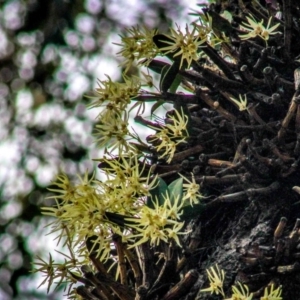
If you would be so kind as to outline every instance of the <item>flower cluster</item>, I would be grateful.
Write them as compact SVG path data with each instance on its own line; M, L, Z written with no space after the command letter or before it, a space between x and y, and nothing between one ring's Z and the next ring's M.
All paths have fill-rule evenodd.
M183 185L184 191L183 201L189 201L191 206L193 206L193 204L198 204L200 199L204 198L203 197L199 191L200 191L200 185L196 183L193 172L191 175L192 176L192 180L191 181L189 180L185 177L181 175L181 177L188 183L184 183Z
M224 270L221 270L218 265L215 266L213 266L206 270L210 284L210 286L209 288L201 289L201 292L211 292L211 294L215 293L216 295L221 294L224 298L225 296L223 288L223 283L225 278L225 274Z
M110 119L102 118L96 123L95 128L95 141L99 147L108 147L112 150L117 149L121 152L124 150L129 151L130 147L128 140L132 137L128 128L128 115L125 111L122 115L117 114Z
M141 205L139 199L150 195L150 190L155 187L157 178L156 176L151 176L150 172L145 170L145 165L138 158L135 152L129 152L128 154L117 157L112 155L107 155L100 159L98 159L101 168L107 177L105 184L110 187L109 191L106 195L108 201L113 207L112 211L125 214L126 213L135 214L135 210Z
M247 96L245 95L244 94L244 98L243 100L242 95L239 95L239 100L236 99L232 97L230 97L230 100L238 107L239 111L242 111L247 110L248 104Z
M212 28L212 18L208 15L206 15L200 12L195 12L202 17L199 18L199 24L195 22L193 24L195 27L197 31L198 36L201 40L208 41L209 41L209 38L213 31Z
M249 293L249 288L245 285L238 282L238 286L234 285L232 287L232 294L231 298L224 299L227 300L252 300L253 296L253 293Z
M186 115L181 110L181 114L175 110L175 115L169 117L170 119L169 123L164 125L160 128L154 128L157 132L156 134L151 136L151 142L152 140L155 144L156 151L160 153L160 158L167 157L167 162L170 163L174 155L176 150L176 146L182 143L185 143L189 135L187 129L188 119Z
M103 107L104 109L100 114L101 119L108 120L118 114L118 115L124 112L133 97L137 95L141 86L140 79L136 77L129 78L124 75L124 82L116 82L112 81L108 75L107 80L99 81L99 87L95 91L95 96L91 97L94 101L89 105L90 108L99 107Z
M165 36L172 41L165 41L163 42L170 45L168 46L158 49L166 54L170 53L174 53L173 57L181 56L180 68L185 60L187 63L188 68L193 60L198 60L199 56L198 57L199 49L200 45L206 41L204 39L202 40L199 35L194 35L198 27L194 26L191 33L187 25L185 29L185 33L182 32L179 26L177 26L177 30L170 28L171 33Z
M72 184L66 175L59 175L53 185L57 186L48 190L59 194L51 197L56 199L56 207L43 207L43 214L56 217L61 223L71 225L68 227L75 231L78 240L79 240L90 234L103 233L107 233L107 227L105 213L110 212L114 213L134 215L140 206L139 199L150 195L149 191L156 185L156 176L152 177L149 171L145 171L145 165L140 162L136 154L131 152L124 156L115 157L112 155L106 156L98 160L107 166L102 168L107 178L105 182L100 181L89 178L86 173L83 179L79 177L80 183L76 185Z
M111 150L118 149L121 153L123 150L128 151L132 148L128 142L131 139L136 137L128 130L128 122L129 116L127 110L128 105L131 103L131 99L138 95L141 85L140 79L136 77L129 78L124 76L124 82L113 82L109 76L107 80L99 81L99 86L95 92L95 96L89 97L93 99L93 100L89 106L91 108L101 107L102 109L97 118L97 122L95 126L95 140L99 147L109 147Z
M279 31L274 31L280 26L280 22L270 27L272 19L272 17L269 18L268 23L266 27L263 25L263 20L260 21L262 22L257 22L251 14L250 17L246 17L248 23L243 23L243 26L240 27L248 33L239 35L241 39L245 40L247 39L254 38L257 36L268 42L270 35L274 35L280 33Z
M62 236L70 238L71 236L74 245L80 245L88 237L97 234L98 238L97 242L101 242L103 249L97 249L100 251L109 247L109 239L106 237L111 235L110 229L105 221L105 212L110 209L110 204L103 193L98 193L99 187L93 184L93 177L89 179L87 172L83 178L80 178L80 183L76 185L72 184L66 175L62 175L58 176L56 181L52 183L57 187L49 190L61 194L51 197L55 199L56 205L51 207L42 207L43 214L56 218L56 220L53 224L52 232L60 231L60 240ZM108 254L105 250L102 254L103 260ZM82 248L78 251L84 253L86 249Z
M172 204L169 195L163 195L164 201L163 205L159 204L157 199L153 203L153 208L147 206L143 206L139 212L136 218L128 218L127 220L131 222L136 223L135 225L129 225L137 232L130 237L135 238L139 238L139 240L130 247L134 247L143 243L149 241L151 245L158 245L162 241L169 242L172 238L180 246L179 236L181 230L185 223L177 221L180 217L180 211L182 208L183 204L182 200L180 204L179 195L176 199Z
M267 286L264 290L264 294L263 297L260 298L260 300L282 300L281 293L282 295L282 289L280 285L277 289L275 289L273 283L270 288L270 291Z
M115 43L123 48L116 54L119 54L125 58L125 60L122 65L126 66L125 73L129 70L132 65L132 63L136 60L144 59L142 63L146 65L150 60L156 56L158 50L156 46L153 41L153 37L158 32L155 30L150 30L146 28L141 29L138 27L133 27L128 29L125 35L121 36L121 43Z
M225 299L225 294L223 288L224 281L225 277L225 272L217 266L213 266L206 270L208 275L208 278L210 283L210 287L200 290L200 292L211 292L211 294L222 295ZM232 286L232 296L223 300L252 300L253 296L253 293L249 293L249 287L239 282L237 284ZM282 300L281 296L282 292L281 285L275 290L273 283L270 288L270 291L267 286L264 290L264 295L259 300Z
M56 263L49 252L49 260L47 261L39 256L37 256L38 261L34 262L37 267L36 272L40 272L44 275L45 279L41 282L40 286L47 283L47 292L49 292L51 286L54 282L58 286L66 281L68 281L71 283L68 290L69 294L73 285L77 282L70 274L71 269L74 274L77 273L79 274L79 270L78 265L86 262L83 258L80 262L76 257L69 239L66 243L68 248L70 255L67 255L59 251L56 251L64 256L64 263ZM55 280L59 280L56 283Z

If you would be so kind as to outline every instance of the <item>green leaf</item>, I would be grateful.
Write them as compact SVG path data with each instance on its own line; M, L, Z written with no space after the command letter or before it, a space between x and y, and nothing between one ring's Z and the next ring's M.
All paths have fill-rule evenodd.
M183 195L183 178L181 177L169 184L168 189L169 190L170 202L173 204L178 196L179 196L180 200L182 199Z
M233 17L231 13L227 10L223 10L225 11L220 15L222 17L231 23L232 23Z
M232 31L233 33L233 28L229 21L225 18L221 16L217 13L210 9L203 9L203 11L204 13L209 15L212 19L212 28L214 32L217 36L221 36L221 32L223 32L227 35L231 35Z
M170 52L166 51L162 51L163 54L173 61L173 64L170 66L167 65L163 66L164 62L153 62L153 65L157 71L159 65L161 69L160 89L162 92L166 92L170 89L171 93L175 93L178 87L181 82L182 77L178 73L180 67L182 55L179 55L174 58L174 54L178 51ZM167 36L162 34L158 34L153 37L153 41L159 49L170 46L169 42L170 43L175 42ZM186 64L184 62L182 65L182 69L186 68Z
M158 109L161 105L162 105L166 102L165 101L161 99L157 101L151 108L151 117L157 108Z
M170 91L170 93L176 93L177 89L179 86L181 82L183 77L181 76L183 75L177 74L174 80L169 89Z
M183 211L182 215L180 216L180 220L184 221L188 221L199 216L202 212L204 209L205 205L201 203L195 204L192 207L188 202L187 205L183 207L182 211Z
M170 64L166 62L161 61L153 59L147 66L149 69L159 74L161 74L163 67L168 66L170 66Z
M152 189L150 191L151 196L148 196L147 198L146 205L151 208L155 208L154 207L153 201L156 201L157 198L158 200L159 205L163 205L164 201L163 195L165 195L169 193L168 187L166 183L162 178L158 177L157 180L158 180L158 184Z
M178 60L176 59L171 66L168 67L166 66L163 68L160 81L160 90L163 92L167 92L174 82L173 91L175 87L177 88L180 83L180 80L178 84L178 82L181 78L182 77L177 78L177 81L175 81L178 74L178 72L180 68L180 60Z
M163 82L165 77L167 73L171 67L171 65L167 66L164 66L162 69L160 80L159 86L161 91L162 91L163 87Z

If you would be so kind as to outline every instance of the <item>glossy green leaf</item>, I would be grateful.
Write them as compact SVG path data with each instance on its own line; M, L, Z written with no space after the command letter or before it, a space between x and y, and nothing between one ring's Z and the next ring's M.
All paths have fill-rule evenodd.
M180 68L180 60L178 60L176 59L171 66L167 68L165 66L164 68L161 75L160 84L160 90L163 92L167 92L174 82L173 91L175 87L176 87L175 91L180 83L180 82L177 81L181 79L181 77L178 77L176 82L176 78L178 74L178 72Z
M197 204L195 204L192 206L189 204L183 207L182 211L183 211L182 215L180 216L180 220L184 221L188 221L199 216L202 212L203 211L205 206L201 203Z
M168 66L170 66L170 64L166 62L161 61L154 59L147 65L148 68L156 73L161 74L163 67Z
M162 178L158 177L157 180L158 180L158 184L152 189L150 191L151 196L148 196L147 198L146 205L151 208L155 208L154 207L153 201L156 201L157 198L158 200L159 205L163 205L164 201L163 195L165 195L168 193L169 193L168 187L166 183Z
M233 19L233 15L227 10L224 10L222 14L220 14L221 16L222 17L231 23L232 23Z
M163 89L163 85L164 79L166 75L171 67L171 65L167 66L165 66L162 68L160 80L159 87L162 92Z
M176 93L177 89L179 86L181 82L183 77L181 76L183 75L177 74L169 89L170 93Z
M181 177L175 180L171 183L170 183L168 187L170 199L171 203L173 204L178 196L181 202L183 195L183 178Z
M229 21L225 18L221 16L217 13L214 11L210 9L203 9L203 12L211 17L212 21L212 28L214 32L217 36L221 36L221 32L223 32L227 35L231 35L232 31L233 33L233 28Z

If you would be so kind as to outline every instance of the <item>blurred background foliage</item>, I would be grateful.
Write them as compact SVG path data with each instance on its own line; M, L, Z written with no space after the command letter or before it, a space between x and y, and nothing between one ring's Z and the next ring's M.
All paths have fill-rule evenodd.
M45 288L36 289L42 278L29 273L34 257L40 255L45 258L53 246L50 237L44 237L45 231L44 226L50 222L41 216L39 207L47 205L47 187L56 174L61 170L71 176L95 168L90 158L97 157L98 151L93 144L92 133L95 112L86 109L87 99L82 96L96 87L97 78L104 80L106 73L115 80L121 79L118 57L114 54L120 49L111 42L120 42L119 34L124 34L126 28L138 24L166 31L173 23L185 24L187 15L193 1L175 0L146 1L140 0L16 0L0 1L0 196L0 299L60 299L62 292L46 295Z

